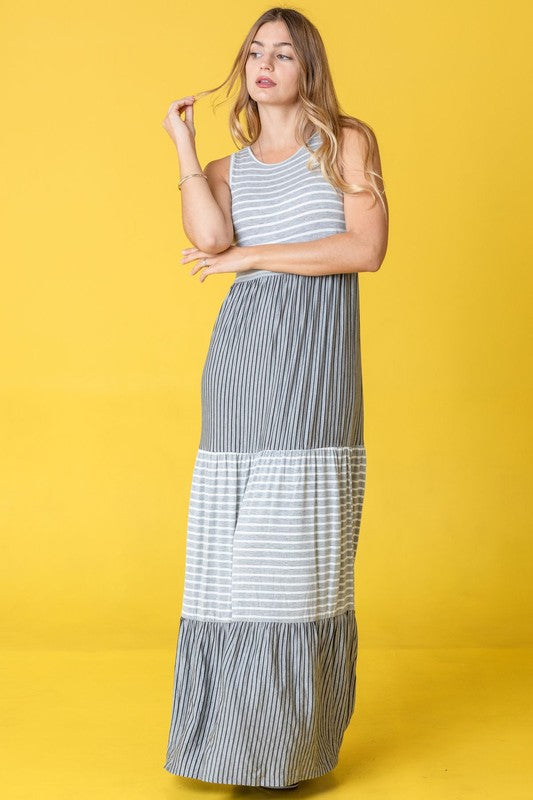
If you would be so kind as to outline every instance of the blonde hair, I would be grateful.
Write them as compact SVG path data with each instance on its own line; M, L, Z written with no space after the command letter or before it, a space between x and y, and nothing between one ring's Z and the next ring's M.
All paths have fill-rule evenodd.
M228 83L227 98L236 82L240 77L240 87L229 117L230 132L235 143L242 146L253 145L261 131L260 119L256 101L252 99L247 91L245 69L250 47L260 27L265 23L280 20L286 24L292 39L296 58L300 64L299 87L300 109L298 113L295 134L298 142L312 152L304 138L306 128L311 122L313 129L322 131L322 143L313 154L323 175L331 184L343 193L357 194L370 191L374 198L374 203L379 199L387 217L387 208L382 196L384 183L382 176L371 168L377 149L376 137L371 127L361 120L343 113L336 95L324 45L318 29L303 14L292 8L273 7L262 14L251 27L241 46L226 80L217 87L197 93L195 97L212 94ZM338 165L339 144L338 137L342 127L356 128L363 143L363 173L370 185L351 184L344 181ZM243 129L239 117L243 113L247 132ZM312 162L311 156L308 165Z

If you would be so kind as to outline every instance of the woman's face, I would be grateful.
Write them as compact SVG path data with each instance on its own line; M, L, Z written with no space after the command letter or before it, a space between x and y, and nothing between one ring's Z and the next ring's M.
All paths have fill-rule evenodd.
M295 55L292 41L285 23L280 20L263 24L257 32L250 48L246 63L246 84L249 95L259 104L271 105L292 104L298 99L298 78L300 67ZM261 77L268 78L272 83L262 86L256 82Z

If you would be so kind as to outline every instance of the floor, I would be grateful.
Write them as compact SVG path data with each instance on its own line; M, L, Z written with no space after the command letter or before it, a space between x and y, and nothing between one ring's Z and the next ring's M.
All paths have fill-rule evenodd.
M531 744L533 649L517 648L437 650L403 649L366 649L359 643L356 709L344 738L339 762L334 770L287 793L209 783L173 776L163 770L167 733L174 651L170 650L64 651L3 651L1 663L2 697L1 719L2 795L10 800L63 800L176 800L189 797L298 797L328 794L340 797L354 793L359 800L476 799L520 800L533 797L532 770L528 766Z

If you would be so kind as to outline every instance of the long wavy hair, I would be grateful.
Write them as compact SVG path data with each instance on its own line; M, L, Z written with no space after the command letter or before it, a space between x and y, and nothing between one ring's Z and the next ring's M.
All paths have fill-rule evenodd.
M230 111L229 122L232 138L237 146L253 145L259 137L261 126L257 103L247 92L245 68L251 45L260 27L265 23L280 20L286 24L292 39L296 58L301 67L298 86L300 105L297 117L295 136L298 143L308 149L311 155L307 165L318 164L324 177L342 193L357 194L370 191L374 198L374 203L379 200L387 217L387 208L383 198L384 184L382 176L371 168L377 148L376 138L371 126L357 118L343 113L336 95L325 48L318 29L300 12L292 8L273 7L263 13L251 27L240 48L226 80L218 86L195 94L195 98L218 91L227 84L226 99L239 78L240 83L236 99ZM340 157L338 139L342 127L355 128L361 135L364 144L363 167L364 175L370 185L349 184L343 179L338 163ZM315 130L322 131L322 143L314 152L303 138L310 122ZM241 113L244 118L244 126L240 120Z

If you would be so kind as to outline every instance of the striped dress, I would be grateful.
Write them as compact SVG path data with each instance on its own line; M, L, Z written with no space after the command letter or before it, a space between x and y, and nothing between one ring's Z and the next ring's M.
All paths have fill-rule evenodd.
M282 786L323 775L337 765L343 735L355 708L357 628L354 606L354 563L361 520L366 473L359 323L358 273L306 276L262 269L236 273L215 320L201 380L202 428L190 489L184 589L175 660L172 709L165 769L172 774L223 784ZM321 238L346 230L342 194L328 183L305 145L284 161L268 165L256 159L249 146L231 154L229 177L236 244L291 243ZM306 142L311 149L320 142L318 131Z

